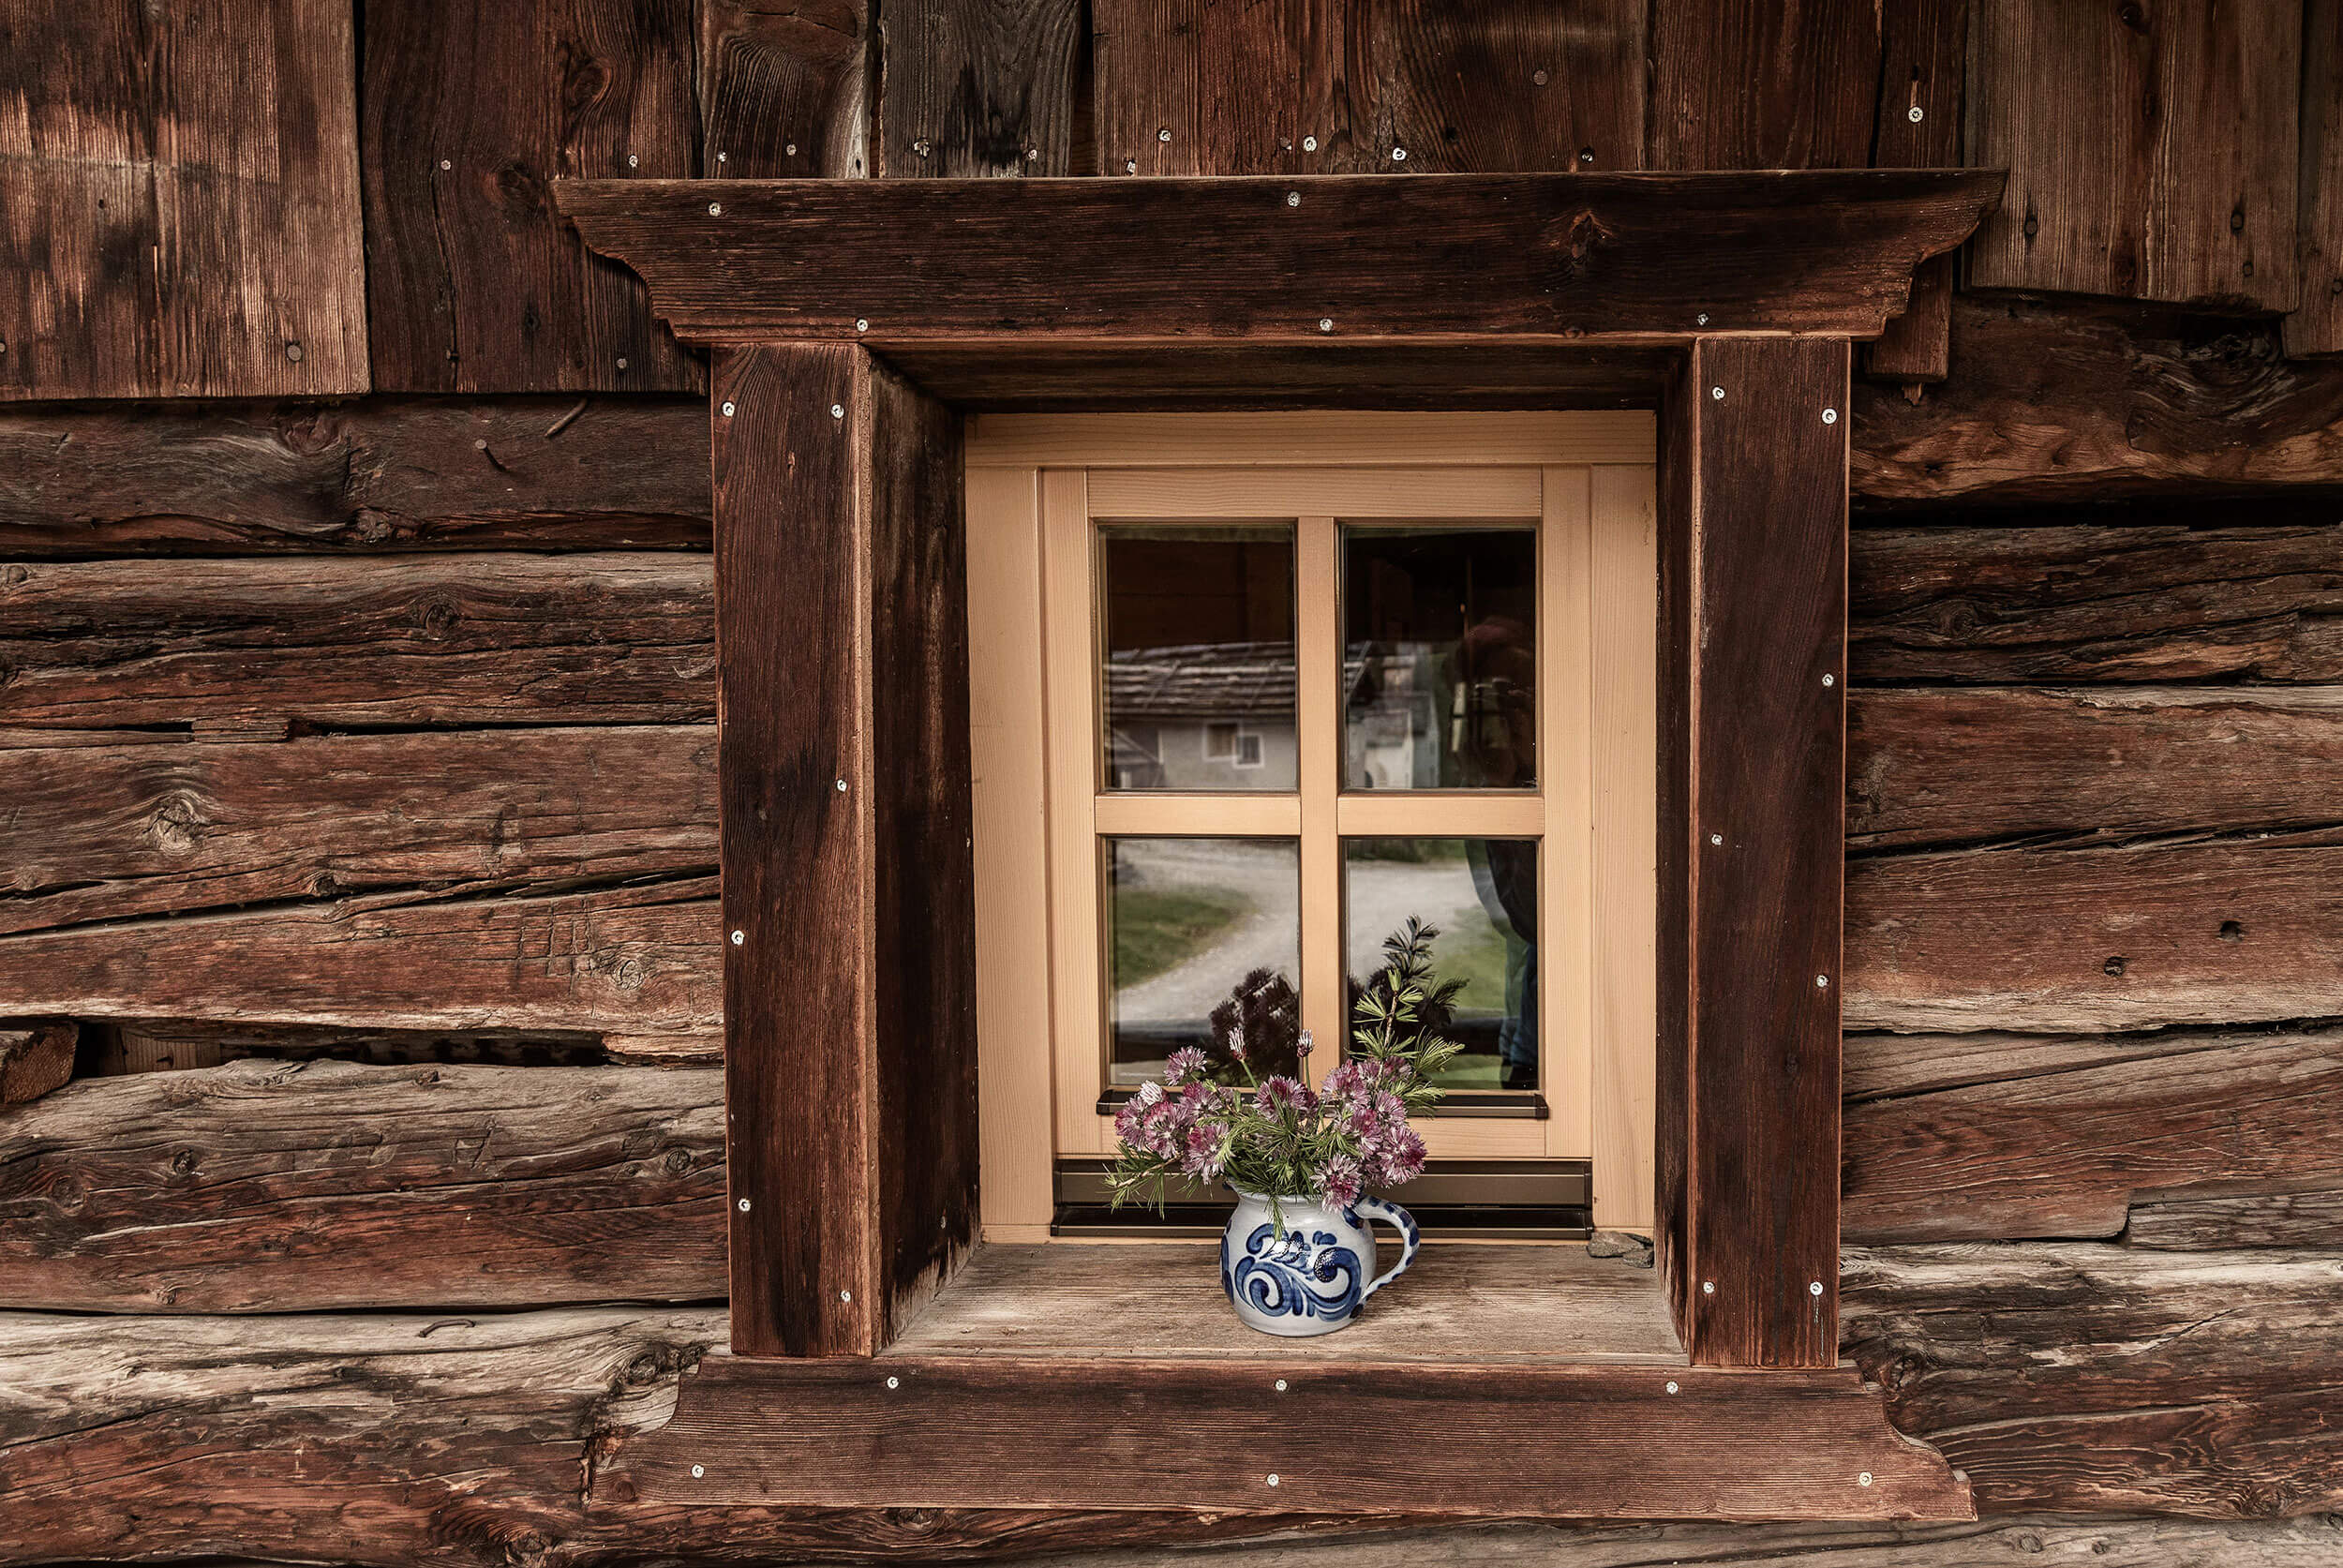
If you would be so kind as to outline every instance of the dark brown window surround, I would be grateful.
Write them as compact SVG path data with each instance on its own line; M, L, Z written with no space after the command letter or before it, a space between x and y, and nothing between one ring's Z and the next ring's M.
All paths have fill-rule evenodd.
M711 402L717 544L735 1352L687 1380L676 1420L616 1461L637 1496L705 1503L1556 1516L1968 1516L1966 1482L1887 1425L1879 1397L1837 1360L1838 1093L1848 350L1903 307L1915 266L1957 246L1998 198L1998 173L1929 172L1182 180L565 183L559 198L591 246L633 265L680 336L716 350ZM1259 1362L874 1359L970 1247L977 1177L959 416L967 410L1320 406L1450 407L1657 406L1662 471L1660 1273L1692 1366L1292 1367Z

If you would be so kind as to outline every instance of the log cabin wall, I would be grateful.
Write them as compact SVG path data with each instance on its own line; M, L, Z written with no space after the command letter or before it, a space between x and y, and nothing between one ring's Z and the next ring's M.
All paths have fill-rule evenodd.
M1870 354L1855 408L1844 1156L1844 1350L1884 1385L1894 1419L1968 1471L1985 1523L1935 1531L1801 1527L1516 1531L1479 1546L1558 1564L1704 1560L1962 1561L2043 1550L2124 1561L2313 1561L2343 1549L2343 9L2332 0L2068 0L1519 1L1236 0L266 0L0 2L0 1561L215 1557L498 1564L1063 1550L1179 1529L1198 1540L1261 1528L1231 1520L653 1509L592 1487L597 1465L672 1408L679 1378L725 1334L706 366L652 320L631 276L585 253L545 199L552 177L1058 175L1978 163L2012 171L2005 209ZM1362 1564L1425 1546L1349 1546Z

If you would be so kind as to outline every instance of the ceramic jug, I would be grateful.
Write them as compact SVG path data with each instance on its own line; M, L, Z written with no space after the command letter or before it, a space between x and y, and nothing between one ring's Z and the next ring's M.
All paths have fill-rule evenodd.
M1285 1229L1280 1237L1269 1198L1234 1188L1239 1201L1222 1236L1220 1258L1223 1285L1241 1322L1262 1333L1284 1337L1310 1337L1333 1332L1350 1324L1364 1303L1410 1267L1420 1246L1419 1227L1404 1208L1366 1197L1344 1210L1309 1197L1285 1197L1276 1202ZM1376 1246L1366 1223L1374 1219L1389 1224L1399 1232L1404 1246L1399 1262L1383 1274L1375 1276Z

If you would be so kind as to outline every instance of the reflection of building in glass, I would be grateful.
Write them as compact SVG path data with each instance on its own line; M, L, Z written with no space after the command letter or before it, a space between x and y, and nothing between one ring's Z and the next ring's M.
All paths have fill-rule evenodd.
M1109 785L1115 788L1186 790L1291 788L1297 773L1294 713L1295 670L1291 642L1253 642L1168 646L1116 651L1106 659L1106 709L1113 723L1109 737Z

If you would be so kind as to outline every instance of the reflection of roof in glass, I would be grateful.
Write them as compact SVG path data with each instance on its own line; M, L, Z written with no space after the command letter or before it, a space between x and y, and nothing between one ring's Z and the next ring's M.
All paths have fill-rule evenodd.
M1109 711L1117 724L1144 719L1205 721L1245 718L1277 718L1292 722L1296 680L1293 648L1288 642L1232 642L1157 647L1112 652L1107 661L1106 690ZM1378 692L1378 698L1405 694L1407 676L1422 654L1411 648L1374 658L1384 682L1398 686L1398 693ZM1356 687L1370 660L1364 646L1354 647L1345 659L1345 688L1354 705L1361 700Z

